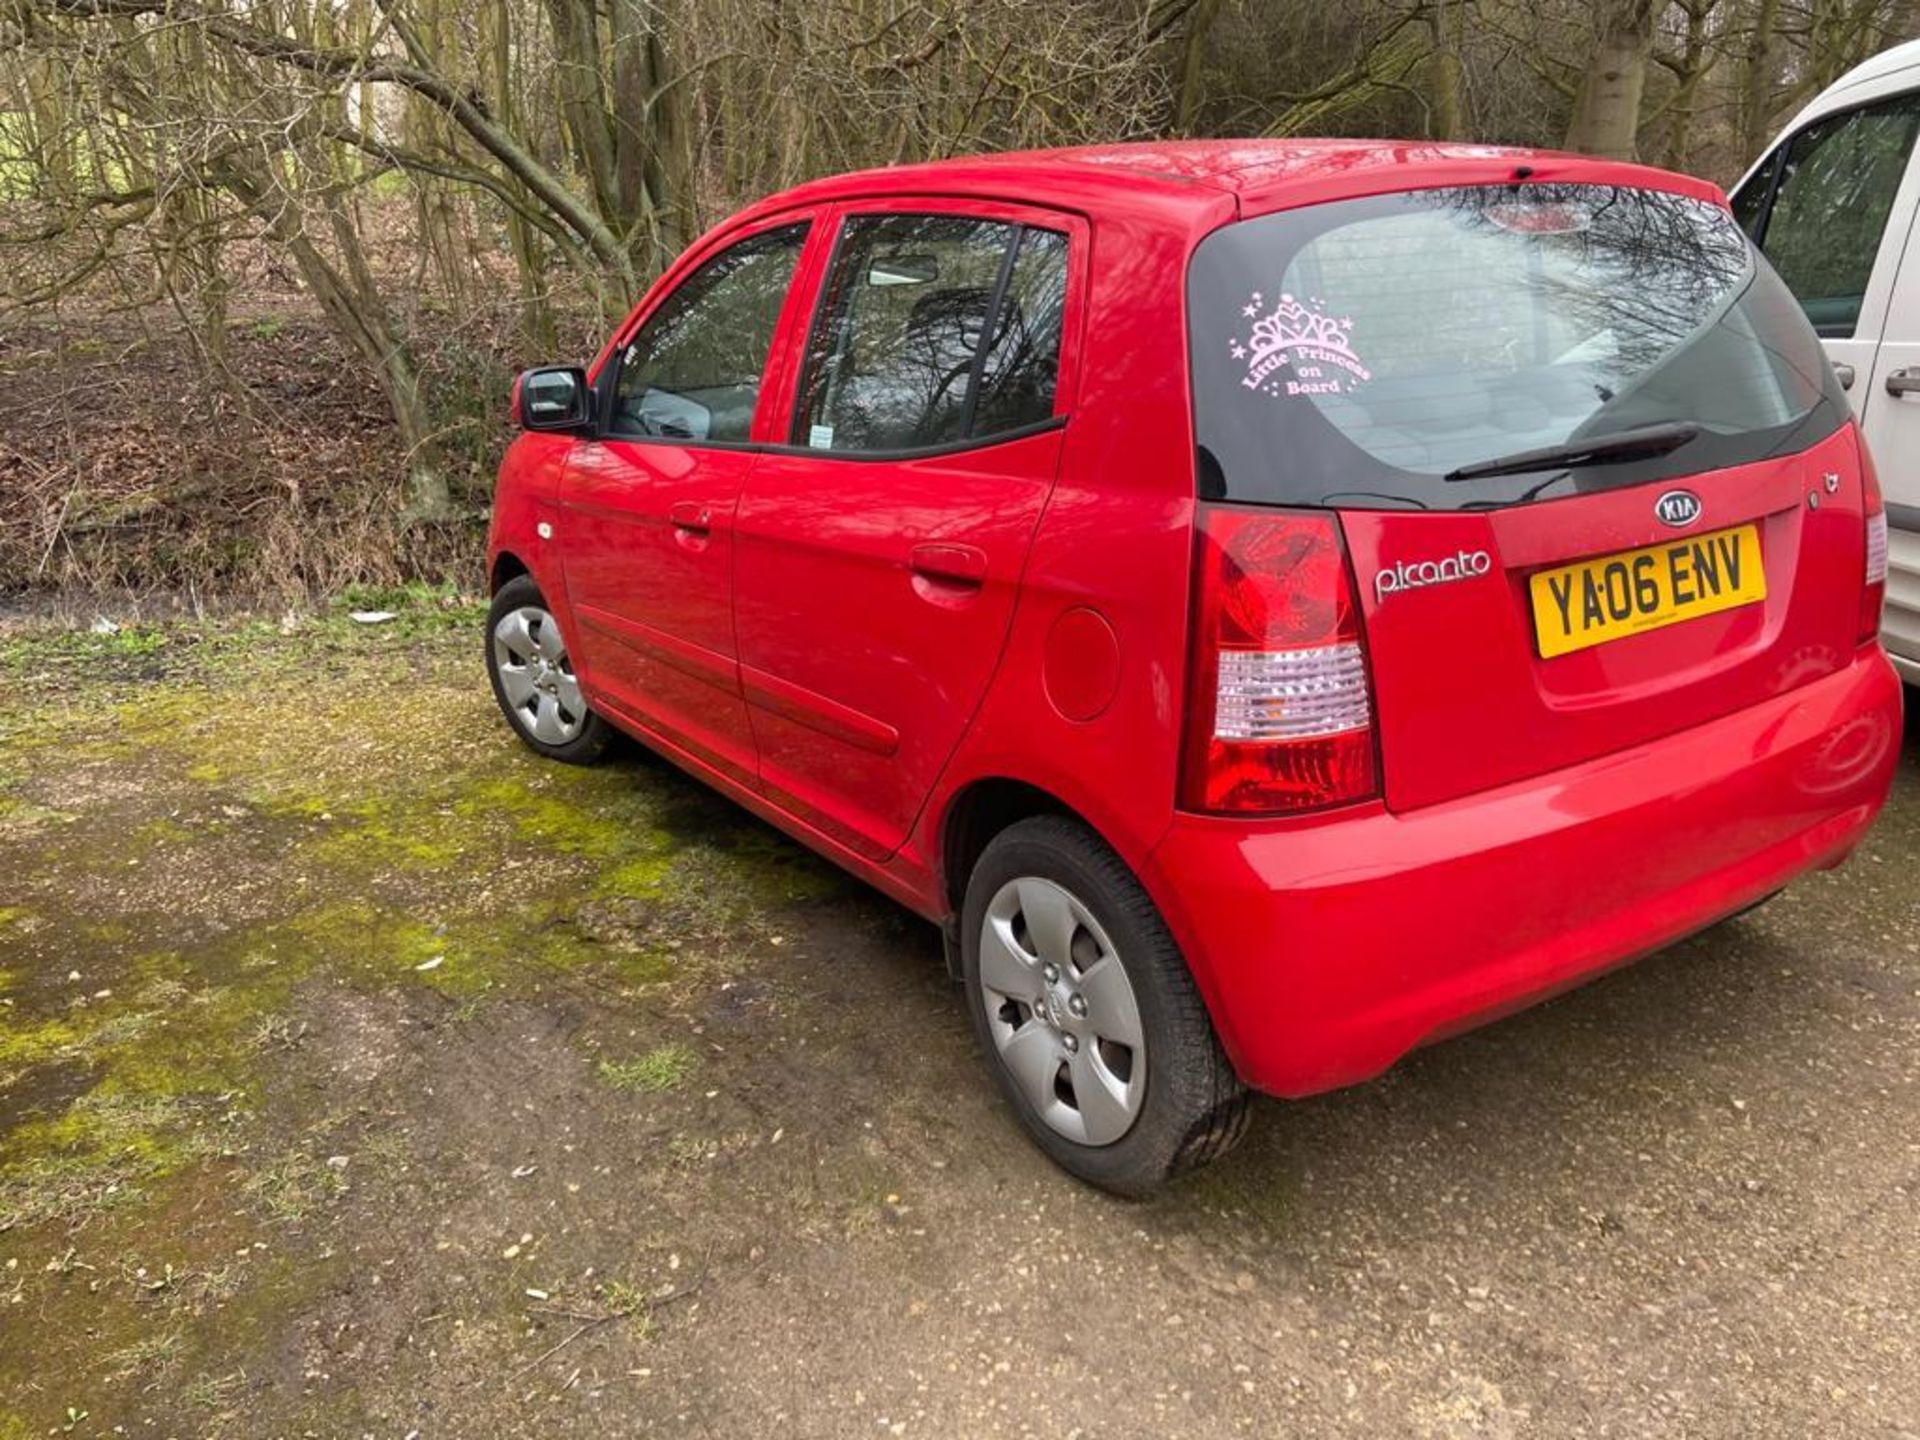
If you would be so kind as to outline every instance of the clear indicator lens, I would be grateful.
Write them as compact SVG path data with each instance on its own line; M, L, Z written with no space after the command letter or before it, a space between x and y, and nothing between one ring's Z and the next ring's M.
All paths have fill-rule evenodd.
M1304 649L1264 651L1222 649L1219 653L1214 735L1219 740L1258 741L1305 739L1367 728L1371 718L1366 666L1360 647L1353 642Z
M1883 511L1868 516L1866 520L1866 552L1865 585L1883 584L1886 580L1888 548L1888 529L1886 516Z

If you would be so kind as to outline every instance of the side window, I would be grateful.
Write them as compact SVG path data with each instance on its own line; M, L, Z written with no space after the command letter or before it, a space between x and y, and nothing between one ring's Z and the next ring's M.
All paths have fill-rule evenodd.
M1797 133L1734 201L1735 214L1797 298L1820 335L1842 339L1854 333L1871 270L1920 125L1920 97L1908 96L1819 120Z
M736 243L689 275L656 309L621 353L610 430L613 435L700 441L747 442L772 339L805 238L806 223L766 231Z
M923 449L1006 433L1050 418L1053 412L1066 294L1067 238L1057 232L971 217L930 215L852 216L846 221L809 348L793 440L816 449L865 453Z

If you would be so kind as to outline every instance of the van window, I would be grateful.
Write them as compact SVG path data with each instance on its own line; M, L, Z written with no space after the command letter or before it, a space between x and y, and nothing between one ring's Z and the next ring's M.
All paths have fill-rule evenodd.
M1052 417L1066 292L1067 240L1062 234L1000 221L953 215L852 216L846 221L809 349L794 442L817 450L891 452L933 448L1015 431Z
M1823 336L1842 338L1854 335L1871 271L1920 126L1920 97L1910 96L1817 120L1796 134L1744 188L1735 201L1736 214Z
M1588 185L1462 186L1306 207L1224 226L1198 246L1189 273L1190 348L1202 494L1272 503L1458 509L1507 504L1736 465L1809 444L1840 424L1846 408L1817 340L1792 298L1721 207L1666 192ZM1585 466L1450 480L1449 472L1543 448L1674 421L1696 422L1702 433L1669 453Z

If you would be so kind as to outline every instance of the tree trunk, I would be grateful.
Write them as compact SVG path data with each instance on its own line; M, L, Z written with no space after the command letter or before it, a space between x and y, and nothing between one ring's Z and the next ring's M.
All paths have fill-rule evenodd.
M1205 91L1205 71L1204 64L1206 40L1221 10L1223 0L1198 0L1188 17L1183 42L1181 71L1177 93L1174 127L1177 134L1193 135Z
M1636 158L1640 105L1651 50L1656 6L1652 0L1617 0L1599 17L1600 34L1578 91L1566 141L1566 148L1612 159L1629 160Z
M1758 0L1748 40L1741 61L1738 113L1738 133L1743 163L1756 159L1772 135L1772 94L1775 77L1775 40L1780 0Z
M1670 168L1684 171L1689 168L1693 126L1702 83L1717 57L1708 47L1708 24L1714 0L1682 6L1686 21L1685 37L1680 55L1673 66L1676 77L1676 89L1668 105L1670 117L1665 142L1665 164Z
M629 247L644 274L658 273L678 254L690 236L692 187L685 124L686 99L650 0L610 0L610 20L613 73L609 120L614 137L614 163L619 211L629 230Z
M225 188L250 209L271 237L291 256L308 290L337 333L351 345L374 370L405 450L407 469L407 513L416 519L444 519L451 511L451 496L422 391L419 373L374 290L362 252L343 216L336 215L335 241L343 245L347 274L330 262L307 232L305 209L293 191L272 181L270 167L266 172L230 170L221 177Z
M508 211L505 224L515 261L520 293L520 330L526 353L538 361L553 357L558 342L547 296L547 283L539 241L532 226L519 213ZM516 130L518 105L514 89L514 36L512 8L506 4L487 6L482 21L490 27L489 35L495 112L505 127Z

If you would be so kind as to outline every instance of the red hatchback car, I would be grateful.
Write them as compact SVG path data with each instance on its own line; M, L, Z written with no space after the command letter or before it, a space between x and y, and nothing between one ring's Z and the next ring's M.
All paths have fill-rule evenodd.
M1873 471L1812 329L1706 182L1582 157L1478 147L1329 141L1121 146L974 159L838 177L764 200L707 235L658 283L590 368L525 373L493 518L488 665L504 713L542 755L584 762L624 730L942 927L993 1073L1027 1130L1068 1171L1127 1194L1223 1151L1244 1131L1247 1087L1293 1097L1368 1079L1414 1047L1527 1004L1756 904L1805 870L1841 862L1883 804L1896 759L1902 692L1876 641L1887 542Z

